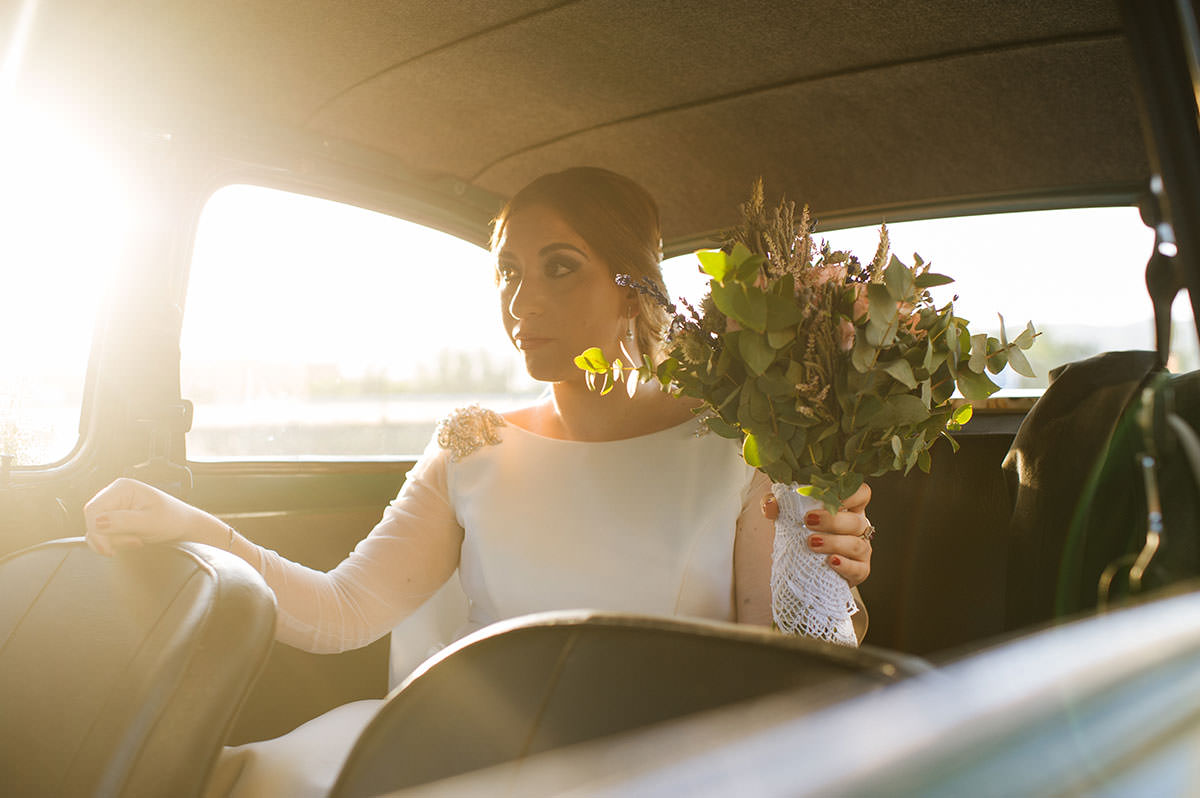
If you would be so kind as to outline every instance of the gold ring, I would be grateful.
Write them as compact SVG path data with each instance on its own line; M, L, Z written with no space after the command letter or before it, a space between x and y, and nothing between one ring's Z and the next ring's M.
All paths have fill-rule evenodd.
M866 529L858 536L870 543L875 535L876 530L873 524L872 525L869 521Z

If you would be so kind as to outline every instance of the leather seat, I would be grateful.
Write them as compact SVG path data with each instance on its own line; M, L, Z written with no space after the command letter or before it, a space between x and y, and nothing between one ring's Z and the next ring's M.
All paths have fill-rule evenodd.
M420 667L390 695L352 749L331 795L335 798L372 796L589 740L786 689L840 681L842 690L861 690L926 670L922 660L867 648L854 649L785 636L764 629L729 624L623 614L581 611L538 614L492 625L448 647Z
M53 541L13 553L0 562L0 792L16 796L199 796L240 706L265 661L274 633L275 597L252 567L230 553L196 544L152 546L106 558L92 552L80 538Z

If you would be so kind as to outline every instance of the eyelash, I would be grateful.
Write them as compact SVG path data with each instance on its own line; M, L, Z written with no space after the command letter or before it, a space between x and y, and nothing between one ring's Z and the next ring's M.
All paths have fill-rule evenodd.
M543 268L547 276L553 279L564 277L574 272L578 267L577 263L568 258L556 257L546 262ZM499 283L508 284L520 278L521 270L514 265L500 264L497 268Z
M545 265L544 269L548 276L552 277L562 277L573 272L578 268L578 264L567 258L560 257L549 260Z

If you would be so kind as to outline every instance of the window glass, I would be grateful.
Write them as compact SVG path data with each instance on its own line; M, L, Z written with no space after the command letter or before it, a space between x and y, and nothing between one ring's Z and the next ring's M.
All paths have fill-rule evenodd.
M0 126L0 455L15 465L45 465L64 459L77 443L82 396L94 323L102 291L120 259L130 217L128 196L119 174L108 165L115 161L78 134L87 127L29 109L15 109Z
M1153 314L1144 283L1144 269L1155 239L1134 208L1119 207L995 214L888 224L892 252L909 264L915 251L932 264L932 270L955 278L955 283L931 291L939 304L957 297L956 314L971 321L973 330L997 335L1001 313L1007 330L1015 336L1030 320L1042 334L1027 355L1038 377L1031 380L1006 370L997 380L1011 393L1046 387L1050 368L1111 349L1154 349ZM1199 368L1196 337L1186 296L1181 294L1174 307L1172 370L1183 371ZM848 249L865 262L873 257L879 237L878 226L817 233L836 248ZM664 270L673 292L693 298L704 295L705 280L696 274L693 255L668 260Z
M261 187L238 185L216 191L203 212L197 234L184 317L181 374L183 395L195 403L195 419L187 441L190 459L396 456L419 453L428 441L437 419L456 407L476 401L499 412L528 401L541 390L524 371L501 326L492 260L486 250L434 230L353 206Z

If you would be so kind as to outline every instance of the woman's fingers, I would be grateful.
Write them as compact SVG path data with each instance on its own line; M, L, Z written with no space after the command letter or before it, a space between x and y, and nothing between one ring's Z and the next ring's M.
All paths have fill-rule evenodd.
M863 582L869 576L872 547L870 542L859 536L824 533L812 533L808 539L808 546L815 552L825 555L826 562L853 587Z
M850 587L855 587L863 582L868 578L870 571L869 563L844 558L835 555L827 558L827 562L832 569L846 580Z
M869 523L865 515L861 510L856 512L845 510L832 514L823 509L809 511L805 516L804 522L806 527L815 532L823 532L841 535L859 535L867 530Z
M775 497L772 493L766 493L761 502L761 510L764 517L769 520L777 520L779 513L778 503Z
M148 542L155 542L179 537L188 506L159 490L136 480L121 478L104 488L85 504L84 511L86 537L90 546L99 553L110 556L116 549L140 546Z
M844 558L862 561L869 561L872 551L871 543L858 536L823 533L814 533L808 537L809 546L812 550L823 554L840 556Z

